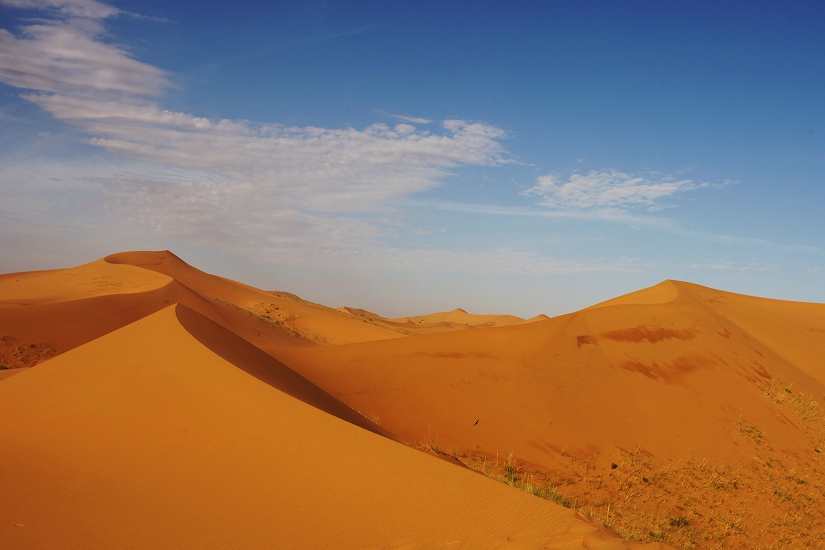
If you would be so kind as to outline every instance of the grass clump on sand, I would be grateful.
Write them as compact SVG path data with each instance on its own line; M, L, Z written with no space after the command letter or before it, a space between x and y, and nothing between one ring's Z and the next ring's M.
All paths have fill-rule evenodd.
M714 464L692 458L671 462L658 461L644 450L622 451L614 462L598 463L595 458L578 458L567 452L553 471L543 470L515 458L511 452L506 460L479 452L458 452L441 450L434 444L415 446L422 450L457 459L470 468L517 489L569 508L603 523L623 537L645 543L664 542L679 550L713 550L731 548L754 550L805 548L825 548L825 478L822 468L794 466L777 450L772 450L767 439L754 440L749 430L741 431L734 427L742 444L749 444L754 454L753 463L744 468Z

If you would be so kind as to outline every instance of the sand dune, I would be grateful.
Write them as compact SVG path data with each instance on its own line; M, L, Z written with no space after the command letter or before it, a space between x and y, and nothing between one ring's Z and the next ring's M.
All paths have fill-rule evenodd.
M338 417L350 414L333 400L212 321L183 306L171 306L0 382L0 411L5 421L0 427L0 487L6 504L0 529L2 548L130 547L151 548L389 548L571 548L613 549L638 547L576 513L413 450Z
M403 337L400 333L356 320L341 314L332 309L305 301L290 293L268 292L224 278L205 273L187 264L169 251L155 252L130 252L111 255L104 259L108 263L135 266L167 275L207 299L239 309L271 324L275 324L304 340L314 343L335 344ZM255 342L265 346L264 342Z
M392 329L407 335L431 334L450 331L513 325L547 319L547 315L540 315L527 320L511 315L483 315L471 314L462 309L419 316L396 318L385 318L366 310L348 307L343 307L338 310L350 315L357 319L362 319L374 324Z
M747 458L735 444L737 436L728 425L743 414L798 455L812 458L814 451L800 438L785 434L784 421L764 401L759 385L777 376L806 394L825 395L824 382L805 370L747 334L733 322L701 304L682 289L682 283L667 282L666 286L681 289L675 299L665 303L659 293L643 292L642 297L530 324L396 340L283 352L288 364L343 400L379 415L387 427L404 437L423 442L438 432L439 443L450 449L481 449L514 453L531 463L549 465L564 447L567 453L597 454L610 463L613 449L642 446L658 456L682 456L690 452L714 459ZM701 406L696 407L695 392L703 394ZM824 316L813 328L825 326ZM644 303L644 296L653 297L653 303ZM721 413L727 422L716 421Z
M825 338L825 306L755 299L668 280L660 285L571 314L528 324L323 348L285 351L280 357L290 366L343 401L380 418L382 425L400 436L474 462L512 456L525 467L555 473L554 479L566 484L572 498L590 498L612 485L615 498L627 482L642 494L655 469L704 464L754 491L767 479L784 479L782 488L774 481L774 493L754 498L747 513L758 524L769 525L776 514L788 513L786 502L775 494L790 494L806 482L799 474L822 476L820 430L825 384L821 359ZM698 488L691 506L677 494L654 503L651 488L648 509L676 522L692 509L701 518L728 513L712 494ZM806 506L812 532L825 524L821 513ZM649 472L630 477L622 470L644 460ZM822 502L823 497L814 486L805 494L806 502ZM572 475L599 481L591 485L564 481ZM740 544L755 543L737 531Z
M324 307L309 303L287 293L269 293L197 270L166 251L123 253L70 269L1 275L0 283L0 364L10 368L31 366L90 341L175 303L184 304L270 353L285 347L303 347L327 343L340 343L404 336L398 332L361 322Z
M765 300L672 280L556 318L469 314L463 310L391 319L357 308L330 309L282 291L264 291L199 271L167 251L122 253L71 269L0 275L0 408L6 421L0 430L0 492L12 502L14 518L0 529L0 547L56 547L84 540L83 546L214 547L461 547L632 548L588 518L500 484L473 469L601 520L629 538L686 548L815 546L825 541L825 305Z

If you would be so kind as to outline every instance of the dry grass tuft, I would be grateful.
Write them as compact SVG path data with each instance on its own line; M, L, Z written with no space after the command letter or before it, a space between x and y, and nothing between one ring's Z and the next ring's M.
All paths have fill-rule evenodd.
M450 454L472 469L515 488L570 508L604 523L623 537L641 542L663 542L681 550L702 550L735 548L746 550L825 549L825 470L822 463L825 428L825 414L816 399L779 384L774 383L759 388L765 396L797 418L810 440L815 460L809 463L785 456L759 428L741 419L735 423L732 433L749 451L753 459L743 465L715 464L693 457L673 461L660 461L642 449L620 451L620 456L603 465L596 457L582 459L567 453L561 455L558 466L552 470L543 470L519 460L511 454L504 460L476 451ZM418 448L446 455L435 443Z

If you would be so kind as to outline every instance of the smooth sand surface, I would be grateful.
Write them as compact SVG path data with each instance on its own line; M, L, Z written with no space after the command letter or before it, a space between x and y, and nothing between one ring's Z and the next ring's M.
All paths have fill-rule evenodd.
M324 344L336 344L404 337L401 333L354 319L329 308L305 301L289 293L267 292L227 279L203 272L187 264L169 251L145 251L114 254L106 257L104 261L114 264L135 266L166 275L205 298L225 304L231 304L236 308L256 315L260 321L265 319L273 323L280 323L281 328L298 335L306 341ZM295 345L295 341L279 340L276 345Z
M316 408L333 401L203 316L181 306L171 306L0 382L0 490L4 505L0 527L0 548L503 548L613 549L638 547L576 513L406 447Z
M271 354L282 348L400 337L404 334L356 320L324 307L306 302L292 295L266 292L197 270L167 251L116 254L100 260L69 269L0 275L0 364L13 367L32 366L50 357L72 349L175 303L184 304ZM18 353L17 347L28 350L30 345L39 352Z
M287 364L347 404L380 418L382 425L402 437L424 443L435 443L446 451L476 450L518 458L538 466L553 467L564 454L593 457L602 465L615 461L622 450L641 448L658 458L702 457L722 463L741 464L751 459L749 448L741 442L741 421L756 427L780 449L802 461L813 460L814 450L802 429L788 429L794 422L782 408L766 399L762 386L776 379L822 402L825 391L818 345L792 352L778 342L769 345L731 321L753 311L762 300L744 297L738 306L730 295L728 317L694 297L696 286L669 281L613 303L548 320L513 326L420 336L406 339L287 351L279 356ZM822 306L803 306L800 311L810 311L800 340L825 329ZM795 305L784 303L789 319L796 315Z
M825 304L792 302L753 297L720 291L688 283L678 283L682 289L734 323L754 338L788 361L819 381L825 381Z
M485 315L471 314L462 309L425 315L396 318L386 318L366 310L348 307L338 308L338 310L357 319L398 331L406 335L416 335L501 326L507 326L532 322L549 318L545 315L540 315L527 320L511 315Z
M620 296L594 305L585 309L591 309L619 305L644 305L668 303L676 299L679 294L679 290L673 281L668 280L647 288Z
M171 279L164 275L126 265L120 266L99 260L75 268L0 275L0 307L20 306L67 301L106 295L139 293L157 289L169 283Z

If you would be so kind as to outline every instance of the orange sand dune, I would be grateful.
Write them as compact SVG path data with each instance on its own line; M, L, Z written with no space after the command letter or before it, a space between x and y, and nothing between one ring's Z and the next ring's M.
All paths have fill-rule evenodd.
M168 252L137 252L116 254L100 260L70 269L2 275L0 281L0 365L11 368L33 365L92 340L174 303L180 303L195 310L270 353L285 347L303 347L326 343L338 343L404 336L399 332L362 322L324 307L309 303L287 293L270 293L199 271Z
M825 304L792 302L759 298L720 291L688 283L679 283L681 289L699 300L737 325L749 335L767 346L777 354L819 381L825 383Z
M572 484L595 480L579 498L592 499L607 485L620 497L627 482L650 501L649 511L673 519L668 529L677 530L685 513L694 524L711 512L718 517L728 509L699 487L688 500L685 488L667 504L644 486L657 470L630 478L617 465L643 460L663 472L689 464L709 464L715 473L729 470L730 487L747 486L754 496L769 488L747 513L770 528L775 514L800 513L786 507L794 493L820 511L825 498L821 491L825 390L825 305L799 304L741 296L669 280L657 286L568 315L528 324L420 336L413 338L299 350L283 350L281 360L346 403L380 419L382 425L403 438L471 460L513 457L518 463L555 473L559 483ZM821 512L810 511L808 527L798 533L824 533L825 525ZM751 538L741 544L755 544L759 537L740 528L731 534ZM715 487L722 482L704 480L702 487Z
M169 277L130 266L116 267L100 260L74 268L0 275L0 307L22 306L75 300L107 295L141 293L160 288L172 281Z
M406 317L392 320L397 322L420 323L424 324L429 323L439 323L444 322L448 323L461 324L475 327L496 326L506 326L516 324L523 323L525 319L510 315L477 315L471 314L459 308L448 312L441 312L427 315Z
M305 301L289 293L267 292L227 279L203 272L187 264L169 251L146 251L114 254L106 257L105 261L110 263L132 265L167 275L206 298L229 304L281 325L290 331L312 342L334 344L402 337L400 333L356 320L341 314L332 309Z
M547 315L540 315L527 320L511 315L479 315L471 314L460 308L449 312L443 312L420 316L396 318L385 318L363 309L344 307L338 310L354 317L375 324L397 330L410 335L430 334L442 332L499 326L506 326L548 319Z
M282 348L286 345L303 346L312 344L280 326L254 317L250 313L232 305L203 297L175 280L144 269L98 261L76 269L87 272L94 268L91 274L95 279L105 277L112 281L120 282L120 275L125 272L125 278L138 274L145 275L145 281L166 283L161 286L150 287L146 291L117 294L106 293L64 294L65 300L61 301L56 296L25 287L19 294L11 294L9 280L0 280L0 288L9 300L0 303L0 364L10 368L33 365L83 344L175 303L182 303L228 328L237 334L267 350ZM37 277L45 291L59 286L59 280L73 274L74 269L51 272L40 272Z
M4 504L0 548L18 548L499 548L613 549L638 547L578 514L408 448L315 408L319 406L363 425L347 410L242 340L189 308L172 306L0 382L0 490Z
M805 438L785 428L789 420L765 399L759 385L780 378L806 394L825 396L825 378L817 377L813 367L794 363L695 298L684 283L669 282L658 286L673 298L666 302L660 288L644 290L640 296L544 321L520 325L323 348L285 351L279 356L293 368L351 405L379 416L383 425L401 436L416 441L431 441L437 433L439 447L509 453L535 464L551 466L562 452L597 456L609 464L619 449L642 447L657 456L676 457L692 455L728 461L749 459L735 426L744 417L801 460L812 459L814 452ZM825 330L825 317L811 318L809 330Z

